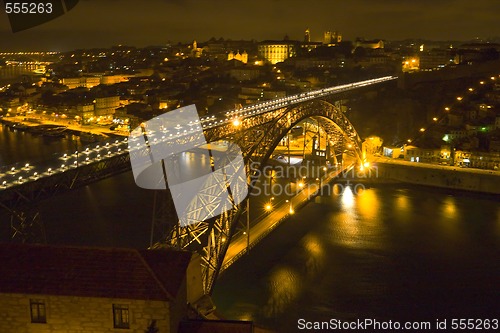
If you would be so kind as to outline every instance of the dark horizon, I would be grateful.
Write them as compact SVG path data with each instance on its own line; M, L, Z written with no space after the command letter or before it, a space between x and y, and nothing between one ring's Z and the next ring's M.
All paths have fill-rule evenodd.
M310 28L312 41L320 41L324 31L339 31L346 40L354 40L358 37L369 39L378 38L393 41L416 39L435 41L468 41L478 38L483 39L498 38L500 34L496 13L500 12L500 2L459 0L424 0L417 2L390 0L354 0L349 2L314 0L308 2L296 0L253 1L251 5L225 0L217 1L217 7L212 1L174 0L149 0L146 4L130 0L82 0L75 8L59 18L28 30L12 33L5 13L0 15L0 51L27 51L31 50L66 51L76 49L107 48L113 45L129 45L139 47L166 44L173 41L186 43L196 40L202 42L212 37L236 40L249 40L282 39L286 35L295 40L303 40L305 29Z

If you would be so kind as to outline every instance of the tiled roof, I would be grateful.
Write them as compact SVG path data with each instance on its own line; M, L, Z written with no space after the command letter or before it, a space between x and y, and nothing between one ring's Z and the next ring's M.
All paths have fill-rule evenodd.
M97 297L154 300L170 300L176 296L182 283L192 253L164 249L154 250L114 249L16 244L0 244L0 293L13 293Z

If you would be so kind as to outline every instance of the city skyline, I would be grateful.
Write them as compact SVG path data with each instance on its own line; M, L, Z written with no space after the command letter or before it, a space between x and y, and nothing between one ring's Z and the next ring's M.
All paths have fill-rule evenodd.
M500 28L496 23L495 15L500 9L500 4L485 0L471 2L466 0L423 0L416 4L408 1L380 0L375 7L372 1L365 0L343 1L317 1L307 2L295 0L253 1L251 7L239 2L218 1L216 6L210 1L150 0L147 7L132 0L108 1L82 0L74 9L61 17L40 26L16 33L11 32L6 13L0 21L0 49L7 51L36 50L65 51L80 48L106 47L119 44L136 46L163 45L169 42L205 41L212 37L249 40L280 39L287 35L292 39L302 40L306 28L311 29L311 41L320 41L324 31L340 31L346 40L353 40L358 37L397 40L416 38L432 40L471 40L476 37L485 38L500 36Z

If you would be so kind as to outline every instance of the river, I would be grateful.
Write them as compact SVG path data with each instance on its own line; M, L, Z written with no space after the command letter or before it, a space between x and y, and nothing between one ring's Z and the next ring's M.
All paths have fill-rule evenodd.
M282 332L296 332L299 318L309 321L323 321L332 319L349 320L372 318L383 320L430 320L449 318L490 318L499 316L500 276L500 207L498 197L415 186L378 184L344 188L343 192L319 197L294 215L221 276L216 285L213 296L219 312L229 319L245 319ZM42 202L39 207L49 243L58 244L144 248L148 246L153 198L152 192L135 187L132 175L128 172ZM73 139L46 139L0 127L0 162L7 164L41 159L54 153L73 149ZM9 240L9 219L1 212L0 240Z

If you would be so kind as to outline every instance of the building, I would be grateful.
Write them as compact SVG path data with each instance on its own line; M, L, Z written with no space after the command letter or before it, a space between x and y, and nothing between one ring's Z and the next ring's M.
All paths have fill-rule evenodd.
M296 56L297 48L297 42L286 40L281 41L265 41L261 42L258 46L258 55L269 63L274 64L285 61L287 59Z
M310 34L310 30L308 29L305 30L304 38L304 42L306 43L310 43L311 41Z
M0 332L34 333L41 332L65 333L88 332L145 332L147 328L152 326L158 328L160 332L177 332L180 321L186 318L188 298L186 275L191 258L191 253L164 249L159 250L109 249L16 244L0 244L0 260L2 264L2 272L0 276Z
M428 163L432 162L437 163L449 163L451 155L450 146L443 146L440 148L422 148L410 145L406 145L404 148L404 160L414 162L423 162Z
M380 39L370 40L366 40L358 38L357 38L355 42L355 48L362 47L362 48L373 49L383 49L384 47L384 41Z
M456 151L455 156L455 165L464 167L468 167L484 169L497 170L500 168L500 153L496 152L465 151Z
M239 81L247 81L254 80L258 78L262 75L262 73L261 69L256 66L250 66L246 67L232 68L229 71L229 76Z
M282 90L277 90L267 89L260 87L241 87L241 91L238 95L238 98L242 100L244 104L249 104L264 100L270 100L275 99L282 98L286 97L286 91Z
M230 51L230 52L227 59L228 61L233 60L233 59L241 62L245 64L247 64L248 60L248 54L246 51L242 51L244 52L240 54L239 50L235 55L233 51Z
M329 31L325 31L327 32L324 32L323 44L328 45L333 44L337 44L341 42L342 40L342 36L339 32L335 31L333 32Z
M419 63L420 69L434 69L441 68L454 63L454 58L451 54L450 49L433 49L428 51L424 51L419 54Z
M64 85L68 86L69 89L74 89L80 87L88 88L89 89L98 85L101 84L101 78L99 77L75 77L71 78L63 78L61 83Z
M97 117L102 116L112 116L115 112L118 107L120 107L120 97L118 96L109 96L105 97L97 97L95 100L95 114Z

